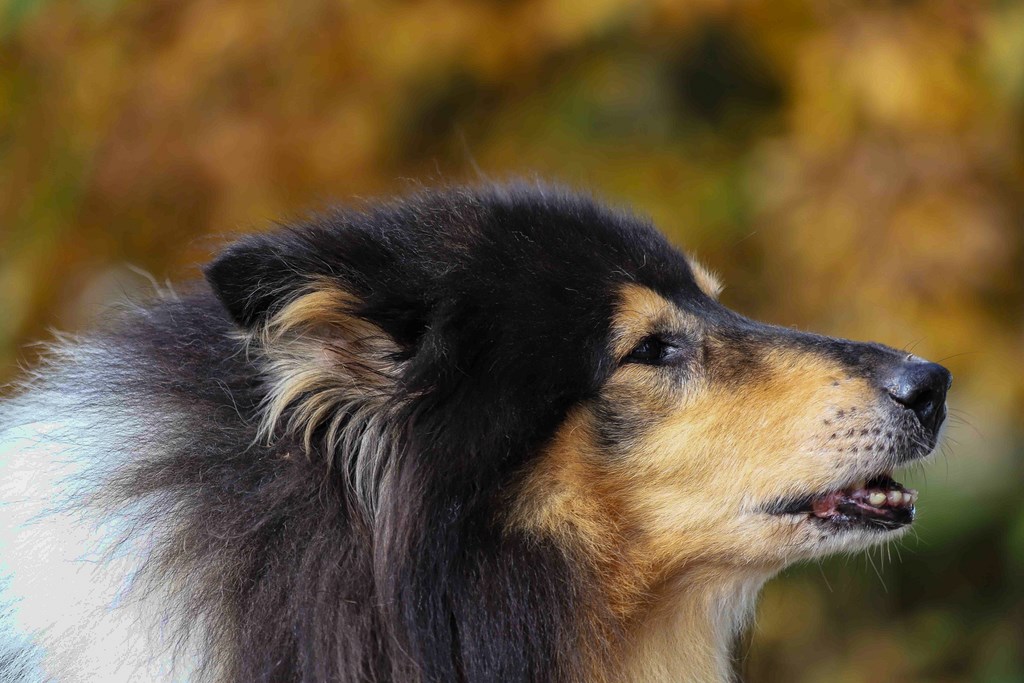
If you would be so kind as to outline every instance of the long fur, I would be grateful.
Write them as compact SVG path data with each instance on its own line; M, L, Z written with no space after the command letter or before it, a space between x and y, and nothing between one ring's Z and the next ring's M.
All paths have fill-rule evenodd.
M799 534L792 557L811 556L826 536L754 509L751 500L791 471L793 492L877 467L864 458L839 462L795 442L822 443L820 411L860 398L896 352L755 325L718 305L716 279L673 248L645 220L548 186L510 185L428 192L358 211L338 210L228 246L206 269L206 280L178 295L124 308L82 339L64 338L0 408L0 681L585 681L659 678L684 670L725 677L726 646L749 616L758 586L784 563L779 534ZM736 459L741 522L699 516L702 480L730 454L767 453L766 469ZM629 345L669 328L693 341L693 352L664 373L628 363ZM749 386L751 396L780 397L779 427L751 430L728 394ZM690 482L676 503L657 493L673 482ZM688 536L658 518L692 520ZM772 453L804 453L799 463ZM682 410L703 399L709 410Z
M461 369L414 368L400 389L387 385L407 360L394 349L378 348L353 369L345 345L375 345L366 317L300 322L316 308L315 280L354 262L363 270L344 283L362 295L364 310L377 303L364 268L377 267L377 278L409 277L389 270L388 259L431 259L414 244L439 221L468 221L483 208L478 197L457 193L394 205L375 214L330 216L272 238L279 246L245 275L273 277L232 300L238 319L204 286L182 297L126 311L86 340L61 342L30 384L3 408L5 465L18 468L26 456L59 460L62 466L19 516L7 517L7 538L42 538L40 528L67 518L52 534L54 545L70 527L101 526L46 562L26 588L7 591L14 629L47 651L107 652L95 662L46 660L45 677L132 681L167 674L185 680L222 677L231 680L539 680L575 671L573 613L579 609L585 577L574 576L560 553L532 539L495 536L494 521L481 511L525 453L512 451L511 428L527 430L526 441L536 443L556 419L535 426L521 409L501 415L512 396L490 407L458 386L433 388ZM140 616L117 617L115 625L76 635L82 647L68 647L68 632L82 628L62 604L35 606L33 600L73 604L82 592L97 596L81 619L111 620L115 602L159 603ZM406 282L411 310L372 311L396 340L408 344L419 296L432 294L425 282ZM47 567L81 561L87 553L96 560L102 588L62 583ZM368 238L391 229L388 252L369 254ZM348 229L334 246L341 257L333 261L323 237L337 225ZM447 354L441 340L426 339L419 354ZM8 564L30 553L9 541ZM123 571L108 572L109 557L127 556ZM316 326L332 338L316 349ZM21 483L3 476L15 500ZM53 592L67 594L65 600L37 596ZM16 615L43 613L39 623ZM32 571L13 566L14 579ZM70 622L64 631L46 621ZM401 464L400 476L384 476Z

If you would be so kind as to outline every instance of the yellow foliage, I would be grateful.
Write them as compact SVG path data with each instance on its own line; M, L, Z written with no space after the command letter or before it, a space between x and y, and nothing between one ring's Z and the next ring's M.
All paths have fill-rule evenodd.
M226 233L258 229L334 200L404 191L411 181L430 183L532 173L586 186L648 212L665 231L725 278L724 302L757 317L843 336L875 339L944 361L956 375L947 476L931 474L935 516L922 512L921 543L886 573L910 608L900 614L875 583L829 593L815 569L768 590L772 611L747 663L752 681L879 680L937 680L1014 680L1024 677L1024 654L994 652L1011 628L1024 628L1000 600L941 607L959 587L953 574L934 575L935 594L907 587L912 572L957 561L958 549L987 538L991 563L1010 568L1001 580L967 568L960 581L1002 580L999 590L1020 602L1024 585L1024 515L1018 502L1024 408L1024 200L1024 11L1018 3L891 2L832 3L815 0L657 0L389 1L159 0L145 3L6 0L0 10L0 378L11 378L48 326L79 329L120 293L148 286L123 263L150 270L158 280L189 278ZM828 570L849 583L865 571ZM851 599L874 599L867 615ZM973 618L972 635L956 631Z

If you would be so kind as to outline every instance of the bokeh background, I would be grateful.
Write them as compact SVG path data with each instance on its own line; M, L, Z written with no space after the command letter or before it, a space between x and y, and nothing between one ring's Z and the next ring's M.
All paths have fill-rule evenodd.
M795 568L765 589L757 628L741 656L751 682L1024 681L1024 283L1024 5L1015 2L768 0L660 0L345 2L238 0L86 1L0 0L0 379L10 379L35 356L29 341L48 337L48 327L78 330L121 294L151 287L143 270L158 280L191 278L225 233L256 230L329 202L405 191L418 184L535 174L594 189L613 201L633 204L725 278L724 302L754 317L843 336L879 340L946 363L956 375L947 445L938 461L906 478L924 492L916 534L879 553Z

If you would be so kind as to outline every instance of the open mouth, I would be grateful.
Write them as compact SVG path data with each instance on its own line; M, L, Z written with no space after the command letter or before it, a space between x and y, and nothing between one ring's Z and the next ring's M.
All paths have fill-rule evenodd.
M869 480L859 482L852 487L823 494L784 502L771 510L776 514L806 514L823 524L835 527L860 527L869 529L890 530L901 528L913 522L915 514L915 505L918 495L916 490L906 488L887 473L876 476Z

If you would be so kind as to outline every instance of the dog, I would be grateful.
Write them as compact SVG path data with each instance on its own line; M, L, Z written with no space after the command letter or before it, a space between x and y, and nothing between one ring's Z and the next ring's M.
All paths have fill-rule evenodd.
M731 681L731 646L749 622L762 584L790 563L889 542L909 529L918 495L892 479L892 470L928 456L938 441L952 375L941 366L886 346L825 337L752 321L718 303L720 284L712 273L674 247L645 219L561 187L521 182L429 190L356 209L338 209L228 245L188 289L124 307L82 338L61 337L0 408L0 634L3 681L317 681L508 682Z

